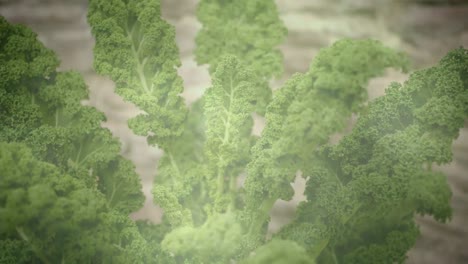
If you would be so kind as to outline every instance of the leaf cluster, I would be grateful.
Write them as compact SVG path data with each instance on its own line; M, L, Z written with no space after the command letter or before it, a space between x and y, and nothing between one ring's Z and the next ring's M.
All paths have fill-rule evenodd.
M388 67L409 72L409 60L405 55L374 40L343 39L319 51L306 72L295 74L273 93L267 82L282 74L282 56L278 48L287 33L273 0L201 0L196 13L203 27L196 38L195 58L198 64L208 64L212 83L201 98L189 107L182 98L183 82L177 72L180 62L174 28L161 17L160 0L90 0L88 18L95 40L94 67L97 73L110 77L116 83L116 93L141 109L143 113L129 120L128 125L135 133L146 137L149 145L163 149L152 191L154 203L163 208L164 216L161 224L130 220L129 214L140 208L144 200L140 181L132 163L120 156L120 143L100 124L106 120L102 113L81 103L89 97L86 85L78 72L57 72L58 58L36 39L36 35L24 26L13 25L0 17L0 263L247 263L402 263L420 233L413 215L430 215L440 222L449 221L451 192L444 175L432 169L433 165L449 163L452 158L451 146L468 114L468 51L462 48L451 51L434 67L413 72L404 84L391 83L384 96L367 103L366 87L370 79L382 75ZM277 200L290 200L294 194L291 184L300 171L307 180L305 194L307 199L299 205L293 221L267 240L271 209ZM354 113L358 118L354 128L337 144L329 144L330 135L344 131L348 120ZM252 135L254 112L264 116L266 124L260 136Z

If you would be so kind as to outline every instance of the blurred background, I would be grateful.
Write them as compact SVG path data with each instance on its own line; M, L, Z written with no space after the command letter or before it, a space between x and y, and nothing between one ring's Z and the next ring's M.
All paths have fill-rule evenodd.
M415 70L433 65L450 50L462 46L468 49L468 0L276 0L282 18L289 31L289 35L285 43L280 47L284 55L285 72L282 78L273 82L273 87L278 87L295 72L305 72L318 50L343 37L379 39L389 46L404 51L410 55ZM87 0L0 0L0 14L11 22L26 24L35 31L42 42L57 53L61 60L60 70L75 70L81 72L90 88L90 99L84 103L94 106L106 114L108 120L103 124L122 140L122 154L134 162L141 177L147 198L144 208L131 216L136 219L149 219L154 222L159 222L162 212L158 207L152 204L151 185L156 173L157 161L161 154L160 150L148 147L144 138L133 135L126 125L126 120L138 114L138 108L125 102L113 93L113 83L107 79L96 75L92 70L93 50L94 43L86 20ZM447 175L453 191L452 206L454 210L452 221L447 224L440 224L427 217L418 217L417 221L421 228L422 234L417 244L409 254L408 263L445 263L449 264L468 263L468 120L453 146L454 158L451 164L436 168ZM184 97L189 104L201 96L210 83L206 67L196 65L193 59L194 38L200 26L194 14L198 0L162 0L163 16L176 27L176 40L180 50L182 65L179 70L185 84ZM293 184L298 192L292 202L278 201L272 213L273 220L269 227L273 232L289 220L302 196L304 180L299 178ZM386 86L392 81L403 82L408 76L394 71L387 71L384 77L373 79L368 86L370 99L382 95ZM258 122L257 130L261 130L261 122Z

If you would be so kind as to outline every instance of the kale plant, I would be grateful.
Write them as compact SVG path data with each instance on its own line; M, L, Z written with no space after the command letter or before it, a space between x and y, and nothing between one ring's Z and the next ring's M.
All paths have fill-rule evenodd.
M412 72L405 84L391 83L384 96L367 103L366 87L370 79L382 75L388 67L410 72L409 58L375 40L342 39L319 51L306 73L296 73L273 93L269 82L283 73L283 57L278 47L288 34L273 0L201 0L196 13L202 27L196 38L195 58L198 63L208 65L212 84L198 101L188 107L182 98L183 82L176 69L181 65L173 27L162 18L159 0L89 0L88 20L95 40L94 67L96 72L112 79L120 96L144 111L127 123L135 134L145 136L149 145L163 149L152 191L154 202L164 210L161 224L132 220L129 215L140 208L144 200L140 181L132 163L120 156L120 143L100 123L106 120L103 114L80 102L88 97L87 87L78 72L57 72L58 58L37 40L37 35L24 26L11 24L0 17L0 263L155 263L170 264L235 263L256 264L279 263L402 263L419 234L414 215L430 215L440 222L449 221L451 192L444 175L432 169L432 165L449 163L452 158L451 145L468 115L468 50L461 48L451 51L433 67ZM306 180L305 201L300 203L293 221L267 239L270 211L277 200L291 200L294 193L291 183L299 171ZM329 143L330 135L343 132L352 113L358 116L357 124L336 144ZM260 136L252 135L253 113L264 116L266 124ZM239 183L240 175L245 175L245 182Z

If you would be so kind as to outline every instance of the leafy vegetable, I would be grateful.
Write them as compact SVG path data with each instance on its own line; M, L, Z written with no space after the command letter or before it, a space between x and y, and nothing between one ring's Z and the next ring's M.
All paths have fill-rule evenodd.
M226 55L233 55L245 65L250 65L250 71L256 73L255 86L250 89L255 94L255 111L263 116L266 108L271 99L272 94L268 81L274 76L280 76L283 72L283 57L277 46L286 38L287 30L279 18L276 4L271 0L244 0L234 1L212 0L201 0L197 9L197 16L202 25L201 29L196 38L195 60L200 64L208 64L211 73L215 72L222 56Z
M249 264L280 264L284 263L307 264L312 264L315 262L307 256L305 249L301 247L296 243L294 241L273 239L273 240L264 245L260 247L248 258L242 263Z
M110 263L147 262L158 254L158 247L147 243L140 235L135 223L127 216L142 205L144 199L139 179L130 161L124 160L119 154L121 144L106 130L99 125L104 119L103 115L92 108L80 105L87 95L86 87L81 77L75 72L56 72L58 59L36 39L36 35L23 26L9 24L3 17L0 23L1 32L0 45L1 54L0 119L2 126L0 133L0 161L1 167L0 200L2 261L12 263L99 262Z
M2 82L0 89L2 96L0 103L0 121L2 125L0 132L0 140L10 142L26 142L36 156L61 168L65 172L85 182L88 188L94 187L100 190L107 198L109 205L125 213L130 213L142 206L144 200L139 179L134 170L134 165L120 156L120 143L111 135L110 131L101 127L101 122L105 121L103 114L90 107L82 106L81 101L87 98L88 92L82 77L77 72L54 72L58 64L58 60L53 53L36 40L36 35L24 27L11 25L2 18L0 22L2 33L0 42L1 58L0 71Z
M246 218L250 225L251 232L258 232L268 219L270 210L277 199L290 200L293 195L293 191L289 183L294 181L298 169L304 170L307 165L314 162L312 155L314 150L319 146L326 143L331 134L343 130L346 118L363 103L367 96L365 92L365 85L370 78L380 75L386 67L401 67L405 69L407 62L405 57L383 46L379 42L366 40L362 41L342 40L329 47L320 51L307 73L294 75L275 95L274 99L267 109L266 120L267 124L260 139L252 149L252 159L247 168L248 175L245 186L246 194Z
M0 17L0 263L246 263L401 263L420 234L413 215L430 215L442 222L451 219L450 189L443 174L432 170L432 165L450 162L452 158L451 146L468 114L468 50L461 48L450 52L434 67L414 72L404 84L392 83L383 96L367 104L366 84L389 67L409 71L409 61L405 55L386 47L378 41L343 39L319 51L307 72L295 74L273 94L267 82L282 74L282 56L277 47L285 37L286 33L273 0L201 0L196 14L203 26L197 37L196 61L208 65L212 83L200 100L187 107L182 99L183 83L176 70L180 64L174 28L162 19L159 0L90 0L88 20L95 38L94 67L99 74L108 76L116 83L116 92L145 112L128 121L135 134L146 136L149 144L164 150L152 191L155 203L164 209L162 224L131 220L128 214L140 208L144 200L139 179L131 163L120 156L120 144L101 124L105 119L102 113L80 103L88 97L87 87L77 72L57 72L58 59L36 39L36 35L24 26L12 25ZM272 206L278 199L290 200L294 192L290 185L299 171L307 179L306 200L300 204L293 221L268 240L267 231ZM346 121L353 113L358 116L357 125L337 145L328 144L330 135L344 130ZM259 137L252 134L254 112L264 115L267 124Z
M436 220L447 221L451 215L450 201L451 193L444 175L431 169L432 164L443 164L451 161L452 157L451 146L452 140L458 136L458 130L464 126L464 119L468 113L468 92L467 88L468 68L468 51L460 48L449 53L437 66L413 73L403 86L394 82L386 91L386 95L370 103L368 108L360 117L353 131L335 146L324 146L317 154L317 161L303 172L310 177L306 189L307 201L300 206L297 219L281 232L280 236L300 242L314 256L318 257L324 250L338 255L338 260L348 263L384 263L402 262L406 251L413 245L419 233L413 222L414 213L432 215Z

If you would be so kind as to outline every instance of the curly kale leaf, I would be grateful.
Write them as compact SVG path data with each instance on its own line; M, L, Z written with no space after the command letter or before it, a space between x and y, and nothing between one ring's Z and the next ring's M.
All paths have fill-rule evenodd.
M299 245L295 241L285 240L273 239L253 252L253 254L241 263L244 264L282 264L286 263L297 264L314 264L315 262L307 256L306 250Z
M200 178L200 174L196 164L199 157L193 144L185 141L194 135L185 128L191 128L190 120L187 120L187 109L180 94L183 90L182 80L177 74L176 67L180 66L174 28L161 17L160 0L142 0L130 1L114 0L110 1L94 0L89 2L88 21L92 29L92 33L96 41L94 52L94 68L99 73L110 77L116 83L116 92L123 97L125 101L133 103L145 112L129 120L129 126L136 134L146 136L149 144L160 148L165 152L158 165L158 175L153 191L155 203L162 207L168 221L174 226L191 224L192 218L190 209L182 207L192 200L192 186L196 186L196 177Z
M272 0L247 0L233 1L211 0L201 0L197 9L197 17L201 23L202 27L196 38L196 47L195 54L197 62L201 64L209 64L211 73L217 69L217 65L221 62L219 58L226 54L233 55L239 58L243 64L251 66L252 70L257 74L260 79L269 79L274 75L281 75L283 68L282 55L277 47L286 38L287 30L280 19L276 5Z
M75 72L55 72L58 61L56 56L36 39L36 35L23 26L10 24L2 18L0 24L2 31L0 46L1 54L0 58L1 64L0 75L2 82L0 89L0 121L2 125L0 132L0 139L9 142L26 142L34 153L43 160L57 165L62 171L70 174L86 183L88 187L96 187L106 195L109 203L112 207L125 213L130 213L142 206L144 199L139 178L132 163L120 156L120 142L112 136L109 130L101 127L101 123L106 120L104 115L93 108L82 105L81 101L88 98L88 90L81 76ZM14 64L18 67L9 68L3 66Z
M188 260L198 263L228 263L234 257L239 244L241 240L241 227L236 220L236 216L232 213L225 213L221 214L214 214L210 216L204 224L198 227L183 226L175 229L166 235L161 244L166 251Z
M170 154L165 153L158 162L157 173L152 191L154 202L163 208L165 217L172 225L177 226L184 224L190 224L192 221L197 224L202 223L206 217L203 207L206 202L205 188L202 186L204 157L203 148L205 140L205 134L203 110L204 100L202 99L193 104L184 125L185 127L184 131L180 138L172 145Z
M35 256L33 251L29 244L26 241L18 239L7 238L0 240L0 263L14 263L21 264L34 263L32 264L40 263L40 260Z
M283 57L278 47L286 38L287 30L280 18L276 5L273 1L251 1L235 1L201 0L197 9L197 16L202 26L196 37L195 59L200 64L208 64L210 73L214 73L223 55L234 55L245 65L249 65L257 77L255 86L252 90L256 93L255 100L255 111L264 116L266 107L271 100L272 93L268 83L273 76L278 77L283 73Z
M159 248L148 243L141 237L135 223L127 216L108 207L106 198L99 192L93 189L87 188L83 182L69 175L62 173L60 169L49 163L38 161L25 144L0 142L0 169L1 173L0 190L0 229L2 258L14 259L15 261L38 260L42 263L87 263L91 262L108 263L152 263L160 254Z
M152 145L158 145L164 150L169 152L172 146L183 131L187 110L183 100L180 94L183 90L182 80L177 74L176 67L180 66L180 60L178 56L178 49L175 42L175 29L161 18L160 0L137 0L133 1L113 0L93 0L89 2L88 15L88 21L91 26L96 42L94 50L94 68L99 73L110 77L116 83L116 92L127 101L132 103L145 112L129 120L129 125L136 134L148 137L148 142Z
M205 170L206 180L209 187L210 194L214 202L215 211L225 210L229 207L235 208L235 200L237 185L237 177L240 172L239 168L243 168L249 157L250 139L250 133L252 128L251 115L254 107L253 102L255 95L252 91L255 84L255 75L251 74L249 70L242 65L239 60L232 56L223 57L213 77L213 86L206 91L205 98L206 139L205 146L206 166ZM247 135L244 131L248 131Z
M40 125L41 121L37 105L31 104L35 99L35 93L40 82L53 76L59 63L58 59L51 50L45 48L42 43L36 40L37 35L27 28L23 26L15 26L10 24L4 17L0 16L0 122L2 126L0 133L0 140L8 141L9 140L24 140L29 133L31 127L36 127Z
M417 228L412 227L414 213L432 215L437 221L447 221L451 215L450 201L451 193L446 179L442 173L432 171L432 164L442 164L452 161L451 143L464 125L464 119L468 113L468 51L460 48L447 54L437 66L413 73L403 86L394 82L386 91L386 95L371 102L366 110L361 114L353 131L336 145L323 147L316 155L318 161L303 172L310 177L306 189L307 201L300 205L297 219L282 231L279 236L297 241L306 248L310 254L320 260L329 252L338 252L337 256L340 261L348 260L352 263L361 263L364 257L380 262L382 255L388 257L384 263L402 262L405 258L405 253L413 244L418 235ZM306 227L310 225L320 228L313 231ZM405 241L395 247L395 240Z
M201 0L197 9L197 17L203 26L196 36L195 58L199 64L208 64L210 73L214 73L221 62L220 58L226 55L236 56L244 65L249 65L256 76L256 83L252 90L255 94L255 111L263 116L267 106L271 100L272 92L268 82L273 76L278 77L283 73L283 57L278 47L284 40L287 34L287 30L280 18L275 2L270 0L243 0L237 1Z
M306 74L297 74L287 81L283 88L277 91L266 113L266 125L260 138L252 149L252 159L247 168L248 176L245 183L246 199L246 211L243 217L254 233L264 227L269 217L269 212L276 199L290 200L294 192L290 185L299 169L303 170L313 162L313 153L316 148L326 143L331 135L344 129L346 119L350 117L352 112L358 109L367 97L366 90L366 85L370 78L375 77L383 73L384 69L391 67L406 69L408 61L405 56L384 46L380 42L369 40L342 40L335 43L330 47L322 49L313 61L309 70Z

